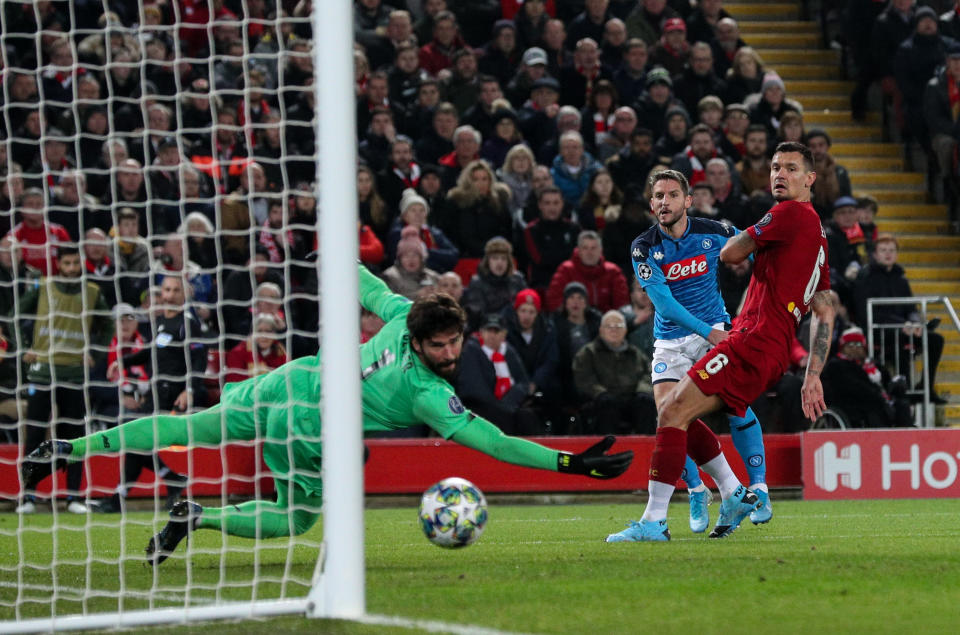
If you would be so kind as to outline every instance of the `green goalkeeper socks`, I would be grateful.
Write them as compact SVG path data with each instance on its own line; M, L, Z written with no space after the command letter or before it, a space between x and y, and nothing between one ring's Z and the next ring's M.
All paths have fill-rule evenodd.
M218 508L204 508L198 524L198 528L215 529L231 535L247 538L276 538L302 534L311 528L319 517L319 513L302 509L292 509L279 503L253 500L241 504Z
M141 418L102 432L97 433L71 441L72 446L71 457L82 458L87 455L131 451L153 452L174 445L218 445L223 438L220 407L216 406L210 409L184 416L174 415L154 415Z

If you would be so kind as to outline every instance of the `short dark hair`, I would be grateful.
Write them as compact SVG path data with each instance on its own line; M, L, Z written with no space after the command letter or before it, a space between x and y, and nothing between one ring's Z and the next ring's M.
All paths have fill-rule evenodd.
M709 126L705 124L699 123L690 128L688 132L688 139L692 139L695 134L705 133L710 135L713 140L714 133Z
M452 297L444 293L432 293L415 301L408 314L406 323L412 340L422 341L440 333L444 333L456 329L463 332L466 323L466 312Z
M66 256L75 255L79 255L79 247L74 243L63 243L57 245L57 258L58 260Z
M814 161L811 151L807 146L798 142L782 142L776 146L774 154L795 152L801 154L804 160L804 164L808 172L813 171Z
M680 172L676 170L668 169L653 174L649 177L648 181L651 191L655 184L661 181L672 180L679 183L683 192L684 196L688 195L690 191L690 186L686 177Z
M648 137L652 139L654 138L654 133L649 128L636 127L630 136L631 138L642 137Z
M543 188L537 192L536 196L538 204L542 200L543 196L547 194L556 194L562 197L562 192L556 185L550 185Z
M816 129L809 130L806 135L805 138L806 143L809 143L810 139L818 137L824 138L828 146L828 147L832 146L832 140L828 133L824 130L819 128L814 128Z
M744 139L752 133L763 132L769 139L769 131L765 125L761 124L750 124L744 134Z
M701 181L691 187L691 192L697 190L705 190L709 192L711 196L715 195L713 186L708 183L704 181Z
M129 220L139 221L139 215L136 209L131 207L122 207L118 212L118 221Z

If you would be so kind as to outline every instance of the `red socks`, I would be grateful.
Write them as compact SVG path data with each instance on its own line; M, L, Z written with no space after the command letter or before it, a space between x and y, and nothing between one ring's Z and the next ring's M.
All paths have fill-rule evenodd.
M679 428L671 427L662 427L657 429L656 444L651 460L649 475L651 480L674 485L681 476L686 459L688 440L687 432Z
M708 426L701 419L696 419L690 425L687 430L686 443L685 451L694 461L699 466L703 465L721 454L721 446L718 438Z

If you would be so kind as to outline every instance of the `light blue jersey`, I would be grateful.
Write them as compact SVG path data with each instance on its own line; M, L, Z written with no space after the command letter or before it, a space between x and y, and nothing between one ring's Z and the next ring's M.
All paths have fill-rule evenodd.
M736 228L710 219L688 218L688 226L682 237L677 241L666 234L657 226L652 227L634 240L631 247L631 256L635 275L656 306L654 336L658 339L669 340L683 337L695 333L706 339L714 324L731 322L718 286L719 252L728 240L740 232Z

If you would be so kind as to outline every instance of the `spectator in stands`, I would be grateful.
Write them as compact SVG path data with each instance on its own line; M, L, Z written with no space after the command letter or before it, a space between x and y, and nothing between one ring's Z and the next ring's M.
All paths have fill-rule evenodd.
M657 42L662 34L661 27L668 19L682 17L671 7L667 6L667 0L641 0L632 10L625 20L629 37L642 39L650 46Z
M584 151L584 144L583 139L579 132L572 130L563 133L560 138L560 152L553 162L551 172L554 182L563 194L565 201L572 205L578 204L595 172L600 168L590 153Z
M730 17L722 17L715 26L715 37L710 43L713 52L714 64L714 69L718 77L723 78L731 68L736 54L739 49L745 46L745 42L740 37L739 27L736 21Z
M521 49L517 46L516 27L511 20L499 19L493 26L492 38L483 49L483 54L479 61L479 68L482 73L496 78L501 86L505 86L513 76L520 62Z
M599 43L603 38L605 25L610 16L608 9L610 0L585 0L584 5L584 11L578 14L567 26L567 32L566 47L570 50L574 50L578 42L584 38L590 38Z
M878 201L873 197L869 195L857 198L857 215L858 221L863 230L868 246L868 252L872 253L878 236L878 232L875 220L878 210Z
M649 129L641 128L635 128L631 134L629 143L607 160L606 165L617 187L622 191L633 185L642 188L647 176L655 163L655 156L653 152L653 135Z
M252 321L252 307L255 290L265 283L274 284L279 299L284 281L280 272L269 265L269 256L265 248L257 247L254 254L245 268L232 271L225 278L223 286L221 308L225 334L231 335L235 343L250 333Z
M802 113L802 106L796 101L786 97L785 85L780 77L774 72L770 71L764 74L759 99L755 102L748 100L751 122L766 125L769 135L775 135L785 114L791 111Z
M712 186L716 206L719 211L720 219L728 221L739 229L744 230L758 221L759 217L753 217L746 197L743 193L739 182L732 178L730 165L725 159L719 158L709 159L706 165L706 182Z
M443 157L454 151L453 136L458 127L458 116L456 108L448 102L441 102L433 113L431 128L417 141L415 154L420 161L426 163L436 163Z
M543 394L546 407L559 401L559 379L557 375L558 351L556 333L552 322L543 314L540 296L535 290L527 288L517 293L510 310L505 309L507 332L507 340L519 356L530 379L533 393L539 392ZM554 433L563 433L555 429Z
M396 137L396 130L393 119L393 114L387 107L377 106L371 111L370 122L365 134L358 147L358 154L374 172L381 172L386 168L390 153L390 148Z
M750 125L748 109L742 103L730 103L722 111L723 122L719 134L718 146L725 155L732 160L739 161L746 153L745 136ZM712 96L701 101L701 105L706 100L714 100Z
M503 4L503 17L508 19L512 18L516 27L518 43L523 48L538 45L547 23L551 16L545 9L545 0L533 0L529 2ZM509 14L514 11L513 16Z
M618 101L618 97L614 85L609 80L598 80L588 100L588 104L580 110L581 122L580 131L586 148L594 153L600 143L604 143L607 137L612 134L613 127Z
M556 78L561 77L561 71L572 63L573 55L565 46L566 36L566 29L564 23L558 19L549 19L543 27L542 35L539 45L545 50L548 59L547 72L549 76Z
M562 215L564 204L561 191L555 186L549 185L535 191L539 217L527 224L523 234L523 248L521 262L525 265L529 284L543 296L556 269L573 254L580 229L578 225Z
M687 64L690 56L690 45L687 41L686 36L687 27L683 19L678 17L665 20L660 40L649 50L649 64L653 66L662 66L673 76L679 75Z
M457 392L467 408L492 422L507 434L516 435L534 435L542 432L542 424L535 411L525 405L532 392L532 385L520 357L507 340L506 321L498 314L491 314L484 321L476 337L467 338L460 363L460 371L457 383Z
M630 289L630 303L620 307L619 311L623 314L627 327L627 341L647 356L652 356L655 338L653 332L655 309L652 301L640 284L638 279L634 276L631 280Z
M481 85L476 54L471 48L464 48L453 54L453 66L450 73L440 78L441 92L444 100L453 104L457 109L459 113L465 113L481 96Z
M893 403L883 387L881 372L867 354L867 342L862 330L856 327L850 327L842 332L839 341L839 349L827 362L823 370L824 397L828 407L839 411L850 428L882 428L896 425Z
M26 351L22 359L27 368L26 378L32 389L27 399L26 426L24 440L24 453L32 452L46 438L54 407L57 413L53 423L52 437L70 439L83 435L87 403L84 386L87 368L92 368L107 346L113 334L112 320L108 317L109 308L95 283L80 281L83 268L79 251L75 246L61 245L56 254L58 279L44 277L21 297L15 314L14 307L7 307L8 318L13 319L33 315L36 319L30 343L23 342L19 348ZM79 497L82 472L82 462L67 467L68 512L85 513L87 508ZM33 498L28 496L23 499L17 509L17 513L32 513L37 510ZM8 340L15 334L5 333Z
M598 336L602 317L601 313L589 305L586 287L582 283L574 281L564 286L562 304L559 310L553 314L553 323L557 334L558 354L558 373L560 381L561 401L564 406L570 408L579 406L573 372L573 361L576 355L581 349Z
M651 130L655 139L659 139L666 131L667 114L670 109L678 106L683 109L681 102L673 98L672 90L673 82L667 70L661 67L655 66L648 71L646 78L647 90L634 105L638 118L638 124Z
M656 163L666 166L671 164L676 156L687 148L690 135L691 122L686 110L678 104L669 109L664 118L666 124L663 135L657 139L652 151L656 159ZM641 182L641 186L646 185Z
M404 111L402 129L404 133L414 139L420 139L433 130L433 118L435 113L440 105L440 83L436 80L428 76L420 81L416 88L415 99Z
M460 304L464 291L463 283L460 275L453 271L448 271L439 276L437 284L437 292L447 293Z
M522 136L519 131L517 115L509 106L509 102L501 98L494 102L495 109L494 116L496 120L493 134L484 141L480 154L483 159L487 161L497 170L501 167L510 149L523 143Z
M561 68L559 77L561 89L561 102L579 109L585 105L591 96L598 80L612 80L611 70L600 62L598 43L590 38L583 38L576 43L572 65Z
M480 159L469 163L458 178L456 186L448 192L445 224L449 229L448 235L461 252L461 257L479 258L484 255L487 241L496 236L512 236L512 219L509 208L510 189L496 181L496 177L489 165Z
M504 92L515 110L521 108L530 95L534 82L546 76L546 69L547 59L545 51L538 47L533 47L524 51L519 65L512 77L508 78Z
M543 77L533 82L529 98L524 104L518 114L520 127L525 139L532 148L540 148L555 136L557 129L557 119L560 108L558 104L559 90L559 84L556 79L549 77Z
M85 179L82 172L78 170L69 170L62 175L59 185L52 189L52 194L47 213L47 221L62 225L66 229L74 242L78 242L81 235L88 229L97 228L108 230L111 225L111 215L108 210L101 209L96 199L85 192Z
M806 139L806 133L802 115L798 112L789 111L784 114L780 121L780 126L774 139L772 144L774 147L780 143L793 141L796 142L805 143ZM755 126L761 124L751 124Z
M740 103L745 103L748 96L761 91L764 73L763 62L756 50L748 46L742 46L735 53L728 69L723 76L725 80L725 90L720 96L725 104Z
M619 67L623 60L624 49L627 39L627 33L625 23L620 19L615 17L610 19L605 23L603 37L600 43L601 47L601 63L611 69L615 69Z
M275 317L269 313L257 314L253 321L253 329L249 337L229 350L226 357L224 381L228 383L242 381L248 378L264 374L286 363L289 359L284 346L277 336L278 326Z
M68 232L60 225L46 221L44 211L44 192L38 188L28 188L23 194L18 211L22 220L11 229L9 234L17 243L21 250L23 261L28 268L44 276L57 274L58 250L60 246L72 242Z
M608 170L603 167L596 171L591 179L587 190L581 199L578 211L578 220L582 228L601 231L608 219L612 220L619 215L619 211L623 201L623 192L616 187Z
M931 392L931 402L939 404L947 402L934 391L936 371L944 348L944 337L933 330L938 322L922 324L921 317L915 305L900 304L875 306L873 313L873 324L902 324L901 336L886 328L883 332L883 349L887 357L883 362L892 364L895 349L900 348L900 367L895 370L913 379L912 357L921 352L923 328L927 330L928 362L926 370ZM877 239L873 259L867 266L862 268L854 288L855 313L859 324L867 324L867 300L871 298L894 298L909 297L913 295L909 282L902 267L897 263L898 251L898 241L890 234L881 234Z
M387 71L388 93L390 102L405 111L412 109L418 99L418 94L421 83L429 78L427 72L419 67L419 58L416 45L410 42L405 42L396 49L393 66Z
M175 207L180 198L179 172L182 160L182 156L175 137L169 135L159 144L156 157L150 165L146 166L149 198L158 205L170 207ZM179 214L170 214L167 223L170 227L175 228L180 222ZM228 182L228 178L219 178L217 185L218 193L225 193ZM212 165L213 161L212 157L208 157L208 165Z
M552 137L545 141L536 151L537 162L551 167L559 153L560 145L560 139L567 131L580 131L582 124L582 118L578 109L570 105L560 106L556 114Z
M440 273L452 270L456 265L459 258L459 251L439 227L428 223L429 209L427 201L412 189L406 189L400 201L400 216L392 224L387 243L387 260L392 263L396 257L396 249L403 231L407 227L414 227L427 249L426 267Z
M448 11L442 11L433 16L433 25L432 40L423 45L420 50L420 66L429 73L435 76L442 70L449 68L453 63L453 56L458 50L462 50L465 44L460 35L455 15Z
M187 253L187 237L182 234L170 234L163 244L159 258L153 263L154 284L161 284L164 278L172 274L183 275L189 287L187 298L193 303L193 310L197 317L204 321L209 320L211 313L210 309L215 300L214 276L201 270L198 264L189 260Z
M701 218L707 218L716 220L720 220L720 213L715 204L716 202L713 187L707 181L703 181L691 187L692 206L687 210L689 216Z
M939 200L943 200L942 179L956 181L955 154L957 142L960 137L960 111L957 107L956 85L960 85L960 45L947 50L945 67L938 70L926 86L923 93L923 112L922 117L926 123L930 137L930 144L937 161L936 167L941 182L936 183L934 191L940 194ZM960 18L956 18L954 22L960 23Z
M468 125L463 125L455 129L453 136L454 151L441 157L438 162L442 169L442 179L445 189L449 190L457 184L464 170L472 163L479 159L479 151L481 146L482 136L476 129Z
M709 45L703 42L698 42L690 48L689 61L682 71L674 78L673 95L683 103L688 112L696 112L697 106L701 99L709 95L718 95L723 94L725 87L723 80L718 77L713 68L713 53Z
M849 174L846 168L835 161L829 151L832 144L830 136L824 131L820 129L809 130L806 136L806 144L810 149L814 159L814 167L817 174L817 182L813 188L812 203L814 207L823 219L829 218L832 214L834 201L842 197L851 197L851 184Z
M495 106L496 100L503 100L503 95L499 81L493 75L479 75L477 79L479 90L478 99L465 110L461 118L462 123L473 126L479 132L484 139L488 139L493 135L498 119ZM496 104L502 108L507 104Z
M372 271L379 272L380 268L380 264L384 261L385 255L384 246L370 227L362 224L358 221L358 230L359 260Z
M619 209L615 206L610 206L607 211L605 225L601 232L604 257L608 262L618 266L627 280L634 277L632 262L630 256L630 246L633 239L652 225L647 199L643 195L643 191L636 187L632 187L624 194L623 203Z
M646 71L649 59L649 53L646 43L638 38L631 38L624 44L623 60L618 68L614 71L613 79L622 103L628 105L634 104L641 96L646 88Z
M944 64L947 51L956 48L960 48L960 42L949 37L941 36L938 32L937 16L933 9L925 5L917 9L914 16L914 33L900 44L893 60L893 72L896 83L902 97L908 138L916 141L924 148L929 147L928 127L923 117L923 97L925 86L934 75L936 70Z
M714 141L714 136L710 128L702 124L698 124L691 129L689 135L689 145L682 151L674 156L670 167L683 173L691 184L694 185L706 179L706 165L709 160L720 157Z
M533 190L532 177L536 163L532 152L526 144L518 144L509 149L500 168L496 173L501 182L509 188L511 193L508 205L516 226L521 228L524 224L523 217L523 210Z
M378 174L376 179L377 191L390 210L398 209L401 195L407 188L416 188L419 183L421 169L414 156L414 141L405 135L397 135L391 144L389 162L385 170Z
M573 375L577 392L590 413L589 432L600 434L624 433L629 434L653 434L656 429L656 407L653 401L650 378L650 357L626 341L627 327L623 314L616 310L610 310L602 316L599 336L579 350L573 359Z
M885 100L892 100L897 129L902 131L904 123L902 104L902 96L897 88L893 73L893 61L899 45L912 34L915 21L915 9L913 0L892 0L876 18L871 29L869 50L872 54L869 61L860 68L857 84L851 97L851 105L855 118L862 119L866 110L868 91L873 82L879 81ZM862 28L862 24L857 24L856 29Z
M416 228L408 227L405 234L397 244L395 261L393 265L386 269L383 274L384 279L393 291L412 300L416 298L425 279L429 279L435 285L438 274L425 266L427 254L426 247L417 235Z
M747 130L745 138L745 153L741 161L735 166L745 194L750 195L756 191L770 192L770 160L767 154L768 142L768 133L766 128L759 124L751 124Z
M869 241L863 227L858 221L857 200L850 196L842 196L833 203L832 219L823 225L827 236L829 262L831 274L831 286L840 296L841 300L847 307L851 306L851 289L863 265L868 263L868 254L873 252L873 244Z
M114 242L111 253L115 254L117 276L121 300L131 304L138 303L139 295L149 284L150 257L151 253L149 243L138 234L139 215L135 209L130 207L123 207L117 211L118 224L111 232Z
M494 237L486 243L484 255L478 266L477 273L473 275L463 295L462 304L468 313L468 330L475 330L486 316L493 313L499 313L512 304L514 298L519 291L527 286L523 274L515 269L513 250L511 243L502 237Z
M567 284L574 281L582 283L585 287L590 306L602 311L618 308L630 300L626 280L619 266L604 260L602 240L597 232L586 230L580 233L577 240L577 246L569 260L565 261L559 266L551 279L546 296L546 306L555 310L560 307L563 301L563 294Z
M82 242L84 267L87 275L87 280L94 283L99 287L101 295L105 300L108 307L113 307L117 302L115 285L116 273L116 267L109 253L110 242L105 232L98 228L87 229Z
M357 168L357 192L359 208L359 219L362 224L371 228L382 242L386 239L392 220L393 209L387 206L377 189L375 176L370 168L360 164Z

